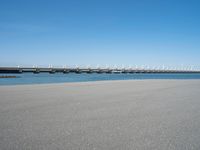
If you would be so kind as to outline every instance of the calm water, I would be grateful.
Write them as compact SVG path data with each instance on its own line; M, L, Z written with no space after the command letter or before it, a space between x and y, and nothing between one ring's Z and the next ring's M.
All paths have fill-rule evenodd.
M22 74L8 74L11 75L15 75L19 77L17 78L0 78L0 85L9 85L28 84L34 84L51 83L55 83L72 82L76 82L93 81L112 80L119 80L138 79L200 79L200 74L94 74L77 74L73 73L67 74L58 73L54 74L43 73L37 74L29 73L26 73ZM0 74L1 75L7 75L5 74Z

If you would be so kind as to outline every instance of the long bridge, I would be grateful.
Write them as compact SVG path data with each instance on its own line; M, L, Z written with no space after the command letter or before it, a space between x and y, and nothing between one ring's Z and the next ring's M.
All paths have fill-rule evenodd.
M41 67L0 67L0 72L1 74L14 73L25 73L29 72L37 74L40 73L52 73L50 74L59 73L78 73L76 74L85 73L89 73L87 74L94 73L106 73L110 74L113 73L117 74L122 73L160 73L200 73L200 70L184 69L153 69L135 68L96 68L81 68L77 67L73 68L62 67L64 68L52 67L47 67L49 68Z

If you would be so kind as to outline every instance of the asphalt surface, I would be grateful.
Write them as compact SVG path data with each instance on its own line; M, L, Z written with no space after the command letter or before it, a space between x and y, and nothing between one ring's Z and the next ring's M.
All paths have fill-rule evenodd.
M51 84L39 85L0 86L0 150L95 150L193 150L200 150L200 80L137 80L135 81L114 81L78 83Z

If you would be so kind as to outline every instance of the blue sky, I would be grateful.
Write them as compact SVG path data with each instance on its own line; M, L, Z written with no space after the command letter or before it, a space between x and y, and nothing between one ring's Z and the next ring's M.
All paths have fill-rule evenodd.
M93 66L98 65L104 66L105 65L142 65L159 66L164 64L169 66L192 65L200 66L200 1L196 0L70 0L0 0L0 66L30 66L34 65L43 66L47 66L51 64L55 66L69 65L67 66L78 65L89 65Z

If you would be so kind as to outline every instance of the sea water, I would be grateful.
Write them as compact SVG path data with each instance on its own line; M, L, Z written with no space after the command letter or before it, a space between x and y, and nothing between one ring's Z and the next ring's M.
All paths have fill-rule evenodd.
M41 73L37 74L29 73L23 73L21 74L0 74L2 76L6 75L13 76L13 75L18 77L16 78L0 78L0 85L9 85L28 84L32 84L55 83L74 82L80 82L95 81L114 80L131 80L138 79L142 80L147 79L200 79L200 74L194 73L189 73L177 74L171 73L173 74L167 73L160 74L152 73L148 73L128 74L130 73L124 74L102 74L94 73L90 74L82 73L83 74L70 73L66 74L60 73L51 74L47 73Z

